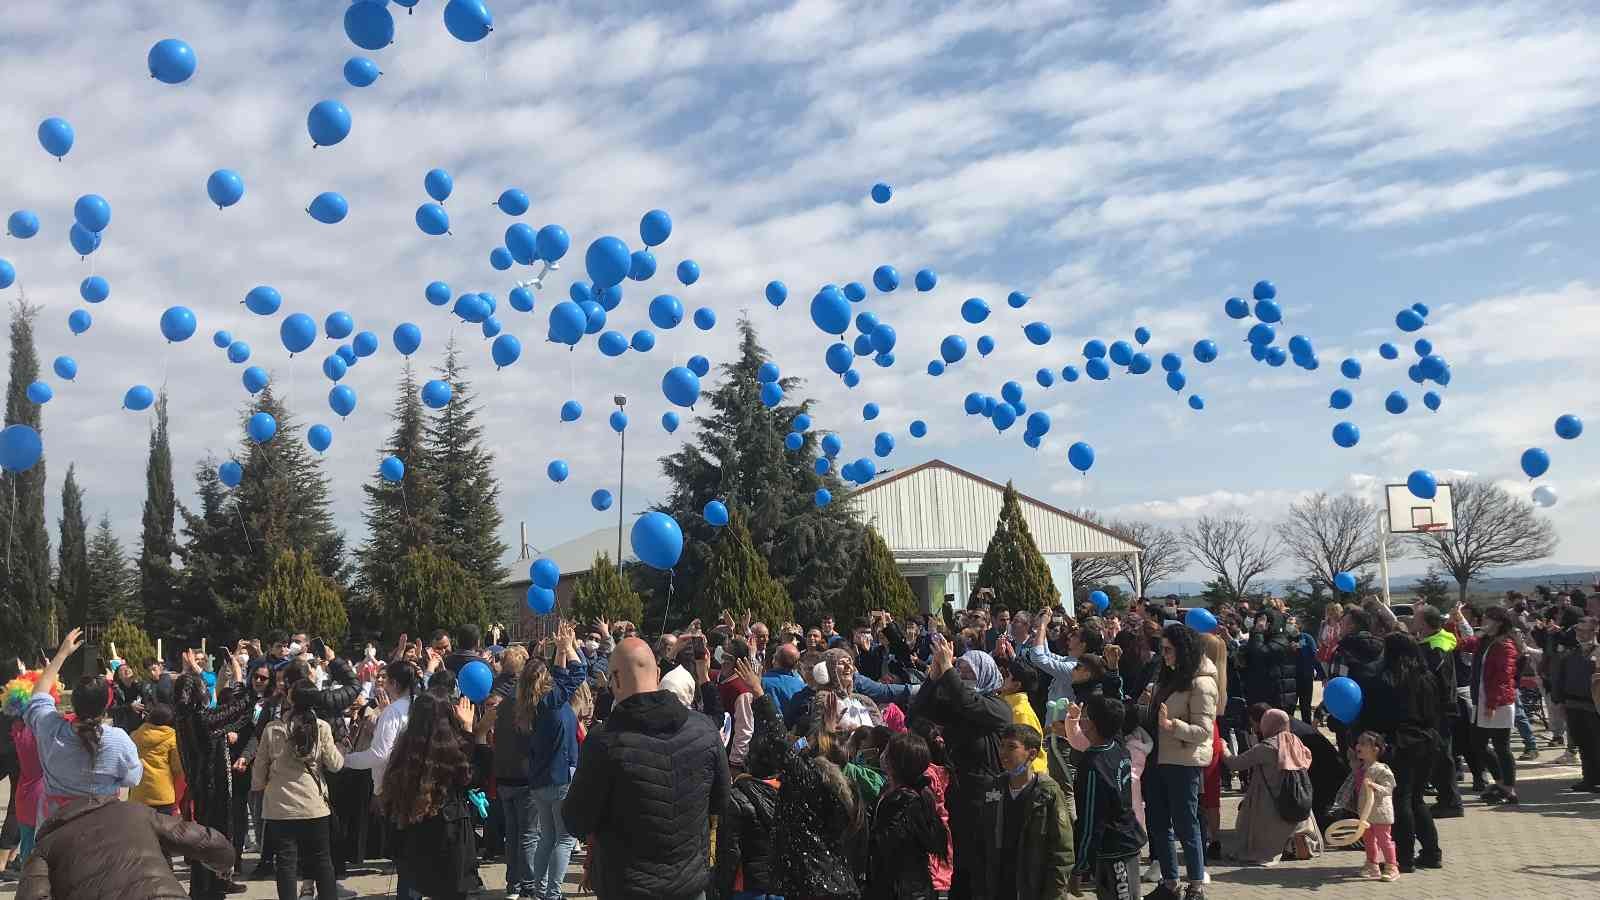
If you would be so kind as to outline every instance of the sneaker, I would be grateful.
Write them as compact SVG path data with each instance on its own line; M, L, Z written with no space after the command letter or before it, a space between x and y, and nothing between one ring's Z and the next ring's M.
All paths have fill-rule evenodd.
M1464 817L1464 809L1460 806L1435 804L1429 808L1433 819L1438 819L1459 818Z
M1141 876L1141 883L1154 884L1161 881L1161 872L1159 862L1152 860L1144 869Z
M1182 900L1205 900L1205 889L1202 883L1196 882L1189 882L1186 887L1182 896Z
M231 881L226 881L223 886L223 893L227 895L246 893L249 889L247 884Z
M1376 879L1380 877L1380 870L1378 864L1374 863L1366 863L1361 870L1361 876L1365 878Z
M1497 784L1491 784L1480 791L1480 799L1486 802L1490 802L1498 799L1503 796L1504 792L1502 788Z
M1539 759L1539 753L1536 748L1530 747L1522 752L1518 758L1521 761L1535 761Z
M505 894L504 900L522 900L522 896L517 890L510 890Z
M1392 882L1397 880L1399 873L1394 865L1385 865L1380 876L1379 880L1383 882Z
M1555 759L1556 765L1575 765L1579 763L1579 758L1575 751L1569 749Z
M1553 734L1550 736L1548 746L1553 749L1556 748L1564 747L1565 743L1565 739L1563 734Z
M298 898L315 898L317 893L315 883L311 881L302 881L299 887Z
M1163 882L1151 892L1145 895L1144 900L1183 900L1178 893L1173 885Z

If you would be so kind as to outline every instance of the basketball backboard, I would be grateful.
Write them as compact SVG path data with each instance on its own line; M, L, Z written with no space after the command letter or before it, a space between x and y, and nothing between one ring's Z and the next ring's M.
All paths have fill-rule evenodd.
M1390 532L1398 534L1413 533L1454 529L1451 484L1439 483L1433 499L1423 499L1414 495L1406 484L1390 484L1386 486L1387 506Z

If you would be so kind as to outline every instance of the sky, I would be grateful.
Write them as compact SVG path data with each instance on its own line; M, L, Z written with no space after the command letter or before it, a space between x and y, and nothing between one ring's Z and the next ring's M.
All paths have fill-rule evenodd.
M35 304L42 362L70 353L81 371L43 411L52 532L67 463L76 463L91 515L106 511L125 542L137 545L149 415L119 408L130 385L167 383L179 500L191 499L196 461L237 448L247 395L211 332L247 340L302 424L328 423L336 435L325 459L336 515L352 546L362 540L360 483L374 477L400 363L389 336L402 320L423 328L419 367L433 366L450 335L463 345L502 490L503 538L515 555L521 522L536 552L616 520L589 507L591 490L617 487L618 439L604 421L613 393L629 397L624 513L633 514L666 495L657 460L693 433L693 413L673 436L660 427L662 373L697 353L726 363L746 313L786 376L802 376L818 428L840 433L847 459L869 455L878 430L898 438L880 472L938 457L1058 505L1180 527L1201 513L1242 511L1270 525L1295 498L1320 490L1370 495L1414 469L1491 478L1527 496L1517 458L1530 445L1550 450L1560 546L1550 565L1600 565L1600 454L1554 436L1554 418L1570 411L1600 427L1600 244L1590 220L1600 196L1592 155L1600 100L1600 23L1579 4L1319 3L832 2L494 3L495 31L476 45L449 36L437 0L396 12L396 43L369 54L346 39L340 3L285 0L176 4L146 0L81 0L8 9L0 46L0 213L31 208L44 224L31 241L0 237L0 253ZM606 327L632 333L660 292L717 311L715 330L660 330L654 351L603 358L590 337L573 350L544 341L548 311L583 274L583 248L608 233L639 249L639 216L658 207L675 221L650 282L629 282ZM897 328L894 367L859 361L861 385L849 390L822 363L830 339L810 323L807 303L822 283L865 282L880 264L897 266L905 284L856 304ZM564 225L574 246L526 315L508 309L505 293L533 270L494 271L487 258L513 220L490 204L512 185L532 196L526 223ZM337 344L326 339L291 361L277 336L282 315L341 311L382 337L383 349L345 376L360 404L344 422L328 409L321 361ZM1277 284L1287 334L1309 335L1322 365L1315 371L1257 364L1222 303L1263 278ZM1082 364L1085 340L1129 340L1139 324L1153 332L1147 353L1181 353L1189 389L1176 394L1154 373L1039 387L1034 372ZM496 372L485 339L422 297L434 279L497 296L504 329L524 341L521 361ZM1011 379L1053 423L1038 450L961 408L967 392L998 393ZM1430 414L1404 371L1416 336L1429 338L1453 370L1440 412ZM84 261L66 243L75 197L99 192L114 208L101 248ZM452 172L451 235L429 238L413 225L427 170ZM186 39L200 59L195 77L175 87L148 78L145 53L164 36ZM329 97L350 107L354 130L340 145L314 149L305 129L308 108ZM88 274L112 283L88 333L71 336L65 321ZM997 342L934 379L925 368L950 333ZM77 146L59 163L34 138L39 121L55 114L75 124ZM205 178L217 167L238 170L248 193L220 212L206 197ZM200 332L169 346L156 325L170 305L191 307ZM346 195L350 217L324 226L303 211L318 192ZM364 90L344 83L341 66L353 54L373 57L385 74ZM255 317L239 303L259 283L283 293L279 316ZM1394 313L1419 300L1432 310L1421 333L1401 335ZM1093 444L1098 461L1085 477L1066 464L1073 441ZM958 315L965 298L984 297L995 312L979 327ZM1343 418L1362 428L1357 448L1336 448L1329 432ZM1219 343L1218 361L1202 366L1188 350L1202 337ZM940 273L936 291L916 293L911 274L924 266ZM1021 328L1039 320L1054 330L1048 345L1031 346ZM1344 385L1357 399L1344 414L1328 409L1328 392ZM1399 388L1411 401L1407 414L1386 414L1382 397ZM685 257L704 271L692 287L671 275ZM773 278L791 289L781 309L762 299ZM572 467L564 485L544 476L554 457ZM565 399L585 405L580 422L558 421ZM1344 357L1364 364L1360 381L1340 377ZM888 205L868 199L878 181L895 187ZM1400 344L1401 362L1379 359L1381 341ZM1004 304L1013 289L1033 298L1019 311Z

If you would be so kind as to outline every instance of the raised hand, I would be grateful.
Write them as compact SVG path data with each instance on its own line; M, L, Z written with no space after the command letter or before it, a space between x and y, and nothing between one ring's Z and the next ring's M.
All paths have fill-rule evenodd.
M1104 647L1103 654L1103 658L1107 669L1112 670L1119 668L1120 660L1122 653L1122 649L1119 645L1113 644L1108 644Z
M735 667L736 674L746 685L755 697L764 696L764 688L760 676L751 660L747 659L741 659L736 662Z

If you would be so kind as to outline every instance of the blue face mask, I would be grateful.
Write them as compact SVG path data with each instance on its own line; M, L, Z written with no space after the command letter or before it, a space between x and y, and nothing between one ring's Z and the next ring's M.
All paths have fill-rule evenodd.
M1031 759L1022 763L1016 767L1008 770L1007 774L1012 777L1020 777L1027 773L1031 766Z

